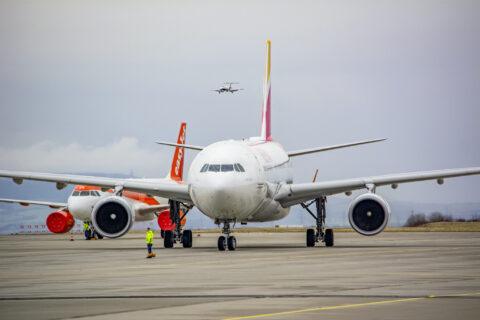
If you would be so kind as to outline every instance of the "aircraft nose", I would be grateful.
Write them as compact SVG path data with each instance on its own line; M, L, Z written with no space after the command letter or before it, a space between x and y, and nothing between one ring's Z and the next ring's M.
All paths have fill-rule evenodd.
M215 181L215 183L192 186L193 193L192 196L197 207L208 216L212 218L241 220L247 218L260 203L261 198L256 184L233 185Z

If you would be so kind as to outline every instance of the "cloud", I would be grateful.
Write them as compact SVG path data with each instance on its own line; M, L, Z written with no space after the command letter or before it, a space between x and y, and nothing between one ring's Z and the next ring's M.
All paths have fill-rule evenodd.
M97 147L85 146L75 142L63 146L50 141L43 141L24 148L16 148L0 147L0 166L4 169L30 171L71 172L87 172L120 173L129 174L132 170L136 176L164 177L167 173L173 150L162 148L163 150L148 149L140 146L136 138L124 137L103 147Z

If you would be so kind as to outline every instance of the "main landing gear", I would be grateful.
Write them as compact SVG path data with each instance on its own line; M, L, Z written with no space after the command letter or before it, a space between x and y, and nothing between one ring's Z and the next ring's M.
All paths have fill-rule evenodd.
M314 247L316 242L324 242L327 247L330 247L334 245L334 236L333 229L325 229L324 227L326 215L326 206L325 208L326 201L326 197L317 198L309 203L308 204L302 203L301 206L308 211L311 216L316 220L316 230L312 229L307 229L306 236L306 243L307 247ZM314 202L316 209L316 214L312 212L309 208Z
M180 202L172 200L169 200L170 208L170 219L175 225L175 230L168 230L164 231L164 248L172 248L175 242L181 242L184 248L192 248L192 230L182 230L181 222L188 212L190 208L186 208L185 213L180 217Z
M231 231L230 226L230 222L228 221L223 221L223 224L222 233L226 235L227 236L220 236L218 239L218 250L223 251L225 251L227 247L229 251L234 251L236 248L236 239L234 236L230 236ZM218 225L221 222L217 222Z

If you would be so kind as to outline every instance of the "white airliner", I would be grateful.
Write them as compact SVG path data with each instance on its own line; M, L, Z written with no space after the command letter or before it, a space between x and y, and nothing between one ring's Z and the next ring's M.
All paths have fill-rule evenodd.
M115 190L87 185L76 185L66 203L26 200L0 199L0 202L18 203L25 206L32 204L48 206L59 210L52 213L46 218L46 224L49 230L54 233L67 233L73 228L76 219L93 222L95 230L103 230L96 236L100 238L104 236L113 237L122 236L124 232L119 233L117 229L118 225L123 228L121 216L117 219L106 215L95 209L101 207L101 203L107 199L107 203ZM156 218L162 231L173 230L176 225L171 221L169 212L170 204L166 198L147 195L127 190L123 190L119 204L129 206L131 210L133 221L149 221ZM184 149L180 146L185 143L186 135L186 123L182 123L180 129L177 141L179 145L175 149L170 171L166 178L147 181L167 183L183 183ZM182 244L187 247L191 247L192 239L191 231L183 232ZM181 218L181 226L185 225L186 219ZM67 185L63 184L56 184L59 189ZM114 211L111 216L116 216Z
M324 228L326 196L343 193L350 194L354 190L365 189L367 192L354 199L350 206L348 213L350 224L358 232L364 235L376 235L388 225L390 214L388 203L375 192L377 187L388 185L395 189L400 183L429 180L435 180L442 185L444 178L480 174L480 167L407 173L308 183L293 183L290 158L297 156L380 141L385 139L374 140L294 151L285 151L281 145L272 139L270 119L271 114L270 57L271 41L267 40L266 64L263 94L261 136L237 141L231 140L214 143L206 147L183 145L177 143L157 142L164 145L179 146L200 151L191 164L187 182L173 184L162 181L131 179L119 179L44 173L0 171L0 177L12 178L16 183L21 183L24 179L54 182L60 187L69 184L81 184L115 189L115 193L95 205L91 218L100 234L109 237L121 236L130 228L135 216L133 206L122 197L122 190L128 190L158 196L170 199L170 215L176 222L180 217L180 206L190 208L194 205L203 213L219 224L223 225L222 235L218 239L218 250L236 250L236 240L231 234L230 224L238 223L259 222L279 220L288 215L291 206L301 204L316 220L316 230L308 229L306 235L306 246L314 246L316 242L323 242L328 246L334 246L333 230ZM181 225L177 222L175 230L165 232L165 247L172 247L174 242L182 241ZM309 208L314 203L316 208L313 213Z
M235 89L232 88L233 83L234 84L239 84L236 82L224 82L229 86L223 86L218 89L211 91L215 91L219 93L219 94L225 92L229 92L233 94L235 92L240 91L238 90L243 90L243 88Z

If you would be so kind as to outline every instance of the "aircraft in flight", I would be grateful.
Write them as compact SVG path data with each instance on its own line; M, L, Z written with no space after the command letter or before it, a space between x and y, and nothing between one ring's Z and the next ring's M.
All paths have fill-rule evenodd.
M211 91L215 91L219 93L219 94L225 92L229 92L233 94L235 92L240 90L244 90L245 89L241 88L236 89L232 88L233 83L234 84L239 84L236 82L225 82L224 84L228 85L227 86L223 86L218 89Z
M344 193L350 195L355 189L367 191L353 200L348 211L349 222L354 230L363 235L375 235L384 230L388 223L390 215L389 204L376 192L378 187L389 186L395 189L399 184L418 181L435 180L441 185L446 178L480 174L480 167L404 173L317 182L293 183L291 158L303 155L381 141L385 139L379 139L299 150L287 151L272 137L271 116L271 83L270 79L271 59L271 42L267 40L265 61L266 65L263 92L262 118L260 136L241 140L228 140L216 142L205 147L166 142L156 142L160 144L201 151L193 159L186 182L168 183L164 181L139 179L121 179L61 174L22 172L0 170L0 177L12 178L15 183L22 183L23 179L52 182L60 186L68 184L80 184L114 189L114 193L96 204L93 210L91 219L102 235L113 237L120 236L129 230L134 219L134 207L122 197L125 190L147 194L170 199L170 216L175 223L184 215L179 211L182 206L188 209L195 206L204 214L214 220L216 224L222 225L222 235L218 237L217 246L220 251L236 249L236 240L232 233L231 225L279 220L288 215L292 205L302 205L316 220L316 228L306 230L306 246L313 247L318 242L323 242L327 246L334 246L333 230L325 227L325 202L327 196ZM174 243L182 241L182 236L187 230L183 231L180 223L176 223L174 230L165 231L164 247L172 247Z
M53 233L67 233L73 228L76 219L93 222L95 230L101 231L95 233L95 237L100 239L104 236L114 238L122 235L110 225L111 221L122 223L120 215L120 220L103 218L105 214L97 210L105 199L109 199L115 193L113 189L87 185L76 185L66 203L26 200L0 199L0 202L18 203L24 206L33 205L39 205L48 206L58 210L48 215L46 222L48 229ZM149 221L156 218L163 235L166 230L173 230L175 225L170 218L168 199L127 190L123 190L120 201L112 205L125 205L130 207L133 221ZM162 179L149 179L149 181L157 181L167 183L182 183L184 159L184 150L181 146L186 141L186 123L181 123L180 129L177 141L179 145L175 149L170 171L167 177ZM191 231L184 231L182 242L185 247L191 247L192 237ZM179 220L182 227L187 222L184 217ZM62 189L67 184L57 184L57 189ZM112 215L116 214L114 209Z

